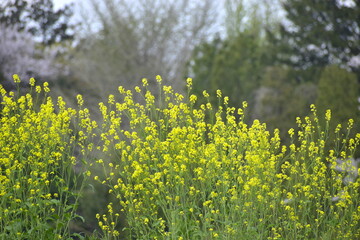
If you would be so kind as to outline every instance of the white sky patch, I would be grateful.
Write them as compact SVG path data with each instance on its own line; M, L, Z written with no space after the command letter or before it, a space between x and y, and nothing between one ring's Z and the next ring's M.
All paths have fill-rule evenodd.
M342 6L346 7L351 8L356 6L356 4L354 0L339 0L338 2L340 6Z
M358 56L353 56L350 60L348 64L352 67L360 67L360 55L356 55Z
M80 0L53 0L54 5L54 9L58 9L63 7L64 5L77 2Z

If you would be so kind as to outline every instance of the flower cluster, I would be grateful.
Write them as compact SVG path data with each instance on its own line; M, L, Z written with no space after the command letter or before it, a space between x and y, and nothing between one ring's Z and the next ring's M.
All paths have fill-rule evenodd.
M50 90L48 84L36 85L34 79L30 79L30 92L22 96L12 92L8 92L0 86L0 239L7 239L66 239L70 238L69 222L77 216L75 212L85 181L89 177L108 192L110 197L106 208L94 216L98 223L103 239L278 239L360 239L360 185L358 163L353 157L360 141L360 134L349 134L354 123L352 119L342 132L340 126L330 130L331 111L325 113L325 128L320 123L315 106L311 106L312 115L303 119L297 118L298 129L289 129L290 144L282 145L279 130L268 131L266 125L257 119L250 123L245 121L246 101L238 109L228 106L229 99L220 90L216 92L219 105L215 107L209 102L210 94L204 91L203 96L208 101L199 105L198 97L192 94L192 79L187 80L187 96L177 93L169 86L162 86L162 80L159 75L156 80L161 92L155 96L148 88L150 84L147 79L143 79L143 87L135 87L134 92L119 86L117 95L110 95L107 102L99 104L102 120L93 121L81 95L76 96L79 110L68 108L60 96L55 103L48 95ZM335 143L329 142L329 134L336 134ZM14 83L19 84L20 78L14 75Z
M174 92L171 87L163 86L159 98L164 100L158 104L152 93L147 90L148 82L144 81L144 90L137 87L136 92L140 94L144 93L144 103L135 102L132 91L118 88L123 100L117 103L111 95L107 105L100 103L103 120L100 146L105 155L99 163L104 172L104 180L97 176L96 180L110 189L109 191L117 200L109 205L110 210L116 205L121 206L119 212L109 211L103 219L117 219L118 214L126 214L129 238L146 239L240 239L258 238L263 239L306 239L343 237L353 239L360 237L359 222L360 218L359 195L359 180L354 180L347 185L343 184L344 173L336 171L336 158L347 159L353 155L356 147L359 143L359 135L353 139L341 138L340 148L326 152L328 131L321 131L315 109L312 105L313 116L297 120L299 130L289 129L289 134L293 140L289 146L281 145L279 131L268 132L265 125L256 120L250 125L245 123L243 113L248 103L243 102L243 108L235 109L227 105L228 97L222 97L221 91L216 91L221 105L213 106L209 103L194 107L197 97L189 94L188 98ZM116 221L100 221L101 227L109 236L117 237ZM327 112L325 121L330 121L331 113ZM187 80L188 88L191 89L191 80ZM207 99L209 95L205 90L203 94Z
M74 191L75 187L79 182L73 168L77 162L77 157L73 154L78 141L71 127L71 121L75 119L77 111L67 107L61 96L56 103L46 94L50 90L46 82L41 86L36 86L32 78L30 93L20 96L13 92L7 92L0 86L1 98L0 115L0 200L0 239L36 239L40 236L45 239L61 239L69 233L67 229L69 221L74 217L75 206L78 196ZM21 79L14 74L14 83L19 84ZM43 91L42 102L35 102ZM37 97L33 98L34 93Z

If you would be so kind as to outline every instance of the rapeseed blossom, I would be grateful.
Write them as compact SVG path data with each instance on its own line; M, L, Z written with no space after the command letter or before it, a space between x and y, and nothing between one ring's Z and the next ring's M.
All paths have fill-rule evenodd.
M73 170L76 163L74 152L75 143L74 132L71 127L71 121L74 120L77 112L73 109L65 107L65 103L59 97L57 110L51 97L47 97L46 93L50 91L48 83L44 83L42 87L35 84L35 80L31 78L30 83L31 88L29 93L21 96L13 92L8 93L1 88L0 123L0 164L1 168L0 177L0 239L34 239L39 237L49 239L57 239L57 236L69 236L68 225L74 214L78 197L75 192L70 191L77 182ZM42 91L46 92L42 103L36 102L39 96L34 99L32 95ZM21 79L14 74L14 83L19 84ZM73 206L69 200L75 201Z
M110 210L98 223L109 238L118 236L114 234L116 228L115 214L125 214L128 226L126 230L130 236L139 239L248 239L252 238L269 239L310 239L347 236L350 240L360 237L359 222L360 217L359 198L359 179L355 179L345 186L341 180L346 176L331 166L336 163L337 158L346 159L352 156L359 141L359 137L341 140L345 148L339 152L326 152L328 133L318 128L318 119L315 106L311 106L312 116L296 120L299 130L289 129L289 135L293 141L289 146L282 145L278 129L270 133L264 124L257 120L249 124L244 122L244 112L248 105L245 101L239 109L228 106L228 97L223 97L221 91L216 92L220 106L212 106L209 102L194 108L198 97L190 93L192 86L192 80L187 78L188 98L174 92L171 87L163 86L159 98L163 100L159 106L153 94L146 90L136 89L137 95L145 92L143 105L134 101L132 93L121 87L119 91L125 102L115 104L114 112L104 111L107 107L101 103L103 119L107 121L101 132L107 136L102 143L106 148L107 164L100 164L104 169L104 179L96 178L99 182L110 188L110 192L117 200L108 205ZM331 119L331 112L327 111L324 118L328 123ZM113 209L117 203L122 210L116 213ZM210 95L205 90L202 95L208 99ZM143 87L148 87L148 81L143 79Z
M162 78L157 75L156 80L160 91L157 95L149 90L150 81L143 79L142 86L135 87L133 92L119 86L117 94L110 95L105 103L98 103L102 119L98 121L93 120L82 96L77 94L78 110L69 108L61 96L55 101L49 95L49 84L36 85L35 80L30 80L30 92L21 97L12 92L8 93L0 86L1 101L0 114L0 198L0 239L30 239L40 236L46 239L70 238L69 223L76 216L75 211L84 183L81 179L89 178L105 188L111 198L105 209L95 215L103 239L119 239L125 236L130 239L360 239L360 202L358 161L353 158L360 141L360 134L342 136L342 125L330 130L331 112L325 112L325 128L321 128L315 105L310 105L312 116L296 119L298 128L287 131L292 142L287 145L282 144L279 129L269 132L265 124L257 120L245 122L247 102L243 102L241 109L228 106L229 98L219 90L215 93L218 99L218 106L209 103L210 93L204 91L202 96L192 94L192 79L187 79L187 96L177 93L170 86L162 85ZM330 144L328 138L331 131L337 136L335 144ZM352 119L345 128L348 134L355 123ZM205 104L197 104L201 97L206 99ZM14 75L14 82L19 83L20 79ZM126 219L126 229L120 228Z

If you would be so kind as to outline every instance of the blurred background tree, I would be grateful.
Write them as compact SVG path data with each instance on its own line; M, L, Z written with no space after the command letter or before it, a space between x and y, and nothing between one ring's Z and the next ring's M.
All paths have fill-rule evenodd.
M324 114L326 108L333 109L334 122L338 121L344 125L348 118L353 118L357 120L359 112L358 103L360 76L360 1L348 1L332 0L330 1L290 0L283 2L282 6L286 13L286 21L280 23L280 32L268 31L268 39L276 50L274 58L277 64L287 65L290 69L291 74L288 79L293 79L294 88L299 84L307 83L311 85L317 88L316 94L309 94L311 102L319 104L319 113ZM293 105L297 112L307 114L308 113L301 110L305 107L301 103L299 106ZM354 78L357 78L358 83L354 83ZM304 94L309 93L309 91L304 91ZM292 96L299 99L298 95Z
M291 0L281 3L277 1L261 1L225 0L223 5L216 1L164 0L151 1L143 0L132 1L124 0L88 0L81 16L82 27L75 31L75 24L69 21L74 11L73 5L67 5L55 11L51 0L8 0L0 4L1 39L0 52L0 75L7 79L11 78L12 73L17 72L26 79L32 76L39 78L54 79L52 82L58 94L66 94L72 97L79 92L91 95L95 101L106 99L106 94L115 91L114 86L123 85L129 88L139 84L143 77L152 79L158 74L162 75L166 84L171 84L179 91L183 90L185 77L194 77L194 92L200 95L204 88L215 95L216 89L221 89L225 95L230 96L230 105L238 107L244 99L250 103L250 120L256 118L267 121L272 128L290 125L295 120L285 112L291 111L306 114L309 110L302 110L308 103L316 101L321 74L326 66L335 65L355 74L359 82L360 57L359 52L359 1L351 1L334 0L328 1ZM89 107L95 108L90 99ZM24 35L14 37L17 33ZM352 102L356 101L352 95Z
M348 121L350 118L354 119L356 124L354 129L358 130L360 129L358 125L359 123L359 104L357 100L359 96L358 94L359 88L356 75L350 72L335 65L330 65L325 67L320 77L318 88L318 96L316 100L316 105L318 109L320 115L324 115L327 109L331 109L332 113L331 127L335 128L337 124L342 124L342 126L347 127Z
M241 102L246 99L249 103L249 121L258 118L267 123L270 129L279 128L284 139L286 139L287 131L290 127L296 127L295 117L308 115L310 111L309 107L311 103L319 102L321 108L331 107L331 101L323 102L324 95L331 98L336 96L325 90L323 84L324 68L330 65L334 65L356 74L359 81L359 74L360 58L359 1L328 1L292 0L283 2L253 1L251 3L239 0L226 0L225 5L225 12L224 22L225 34L218 36L215 40L202 43L196 48L188 66L188 74L194 78L194 92L200 94L203 88L215 94L216 89L220 89L231 98L231 106L241 106ZM337 102L346 113L343 118L356 118L359 110L353 105L358 105L357 100L358 92L354 94L339 94L344 92L330 83L336 80L330 78L326 84L337 93ZM338 83L347 89L348 84L345 75L338 76ZM351 91L358 91L357 87L351 86ZM211 101L216 102L216 97Z
M21 0L6 0L0 7L0 23L7 27L14 27L19 31L25 31L30 33L37 38L39 38L41 43L45 45L49 45L67 40L71 40L74 39L74 29L75 25L71 24L69 20L73 14L73 11L70 5L66 5L62 8L54 11L54 5L52 0L35 0L31 1Z
M3 84L7 90L15 89L12 79L12 75L16 72L25 83L30 77L42 78L40 77L51 78L55 75L59 74L59 67L54 63L55 57L54 53L50 51L44 51L39 48L30 33L24 31L20 32L13 27L0 24L0 77L0 84Z
M90 30L96 20L96 31L91 30L85 34L77 48L76 55L73 63L75 76L96 89L99 95L103 96L114 91L114 86L123 85L129 88L140 85L142 78L154 79L157 74L162 75L165 84L171 85L179 91L183 90L184 83L183 76L186 64L195 46L205 39L209 37L214 26L216 18L216 1L208 0L199 1L181 0L134 1L122 0L118 1L112 0L90 0L91 21L84 15L84 22L91 22L83 27Z
M288 20L280 25L280 33L278 38L273 42L279 47L277 56L280 61L295 67L303 69L312 66L324 67L328 65L335 64L350 68L354 72L359 72L360 64L354 64L355 58L359 58L360 50L360 1L351 1L331 0L327 1L317 0L290 0L283 3L283 7L286 12L286 19Z
M255 90L260 87L260 81L266 67L269 63L272 50L265 37L265 29L267 28L275 30L274 24L278 21L276 15L270 11L272 5L267 1L262 1L262 3L255 1L246 4L241 0L227 0L225 3L225 21L222 23L226 33L221 36L220 34L211 42L205 42L201 44L196 48L188 65L188 75L194 78L194 92L199 94L204 88L213 94L212 99L213 103L217 102L215 93L217 89L221 89L224 95L229 96L230 100L229 104L236 107L241 106L242 101L247 100L252 105L255 100Z
M260 87L255 92L255 101L252 107L252 112L251 119L260 119L267 124L269 130L279 129L281 138L284 142L288 141L288 129L296 127L295 121L296 117L303 117L309 114L309 106L316 101L317 93L317 86L313 83L309 81L305 82L298 82L296 78L293 75L292 69L287 66L268 66L262 76Z
M68 46L74 38L74 25L69 22L69 18L72 16L73 12L70 5L55 11L51 0L35 0L31 1L19 0L8 0L0 3L0 82L9 89L13 89L12 76L15 72L19 75L25 86L30 77L34 77L38 80L49 80L53 83L61 76L68 76L68 69L65 63L61 62L61 58L67 53Z

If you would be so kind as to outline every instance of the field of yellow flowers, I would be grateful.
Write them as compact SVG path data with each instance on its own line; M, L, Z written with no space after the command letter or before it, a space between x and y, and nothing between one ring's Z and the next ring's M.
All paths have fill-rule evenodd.
M360 183L355 152L360 140L360 134L350 133L354 122L350 119L348 125L329 129L331 111L318 118L315 106L311 105L312 115L302 119L296 119L299 128L289 130L290 144L284 145L279 136L279 131L269 132L264 124L257 120L248 125L244 119L247 105L245 101L239 109L228 106L228 98L217 90L218 106L199 104L198 98L210 98L205 90L202 96L196 96L191 93L192 79L187 80L187 96L177 93L169 86L163 86L161 76L156 77L160 92L155 96L148 88L148 81L143 79L143 86L130 90L120 87L117 95L109 95L108 102L98 104L103 120L93 121L81 95L77 95L78 109L69 108L60 96L56 101L50 96L48 84L38 85L31 79L28 93L7 92L0 86L1 99L0 112L0 239L220 239L360 239ZM85 187L91 181L96 182L112 196L106 207L94 216L98 220L99 233L86 237L80 232L75 233L68 228L75 219L87 220L76 213ZM329 140L329 134L335 135L335 142ZM318 120L324 118L326 123L323 127ZM17 84L21 80L14 74L14 79Z

